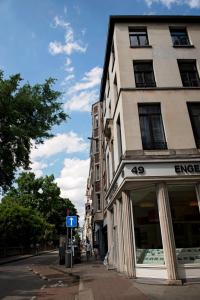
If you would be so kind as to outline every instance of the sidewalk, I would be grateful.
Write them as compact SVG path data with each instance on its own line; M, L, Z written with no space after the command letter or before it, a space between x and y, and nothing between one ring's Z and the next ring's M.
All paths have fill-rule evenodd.
M93 260L88 262L83 262L80 264L75 264L72 269L65 268L65 266L46 266L45 268L40 266L33 267L33 271L42 275L46 278L46 286L38 294L37 300L102 300L148 300L149 298L142 293L139 289L134 286L132 281L124 276L114 271L108 271L101 261L95 261ZM52 278L57 278L57 285L54 281L52 285Z
M22 260L32 257L36 256L36 254L28 254L24 255L19 255L11 256L3 258L0 258L0 265L2 265L13 262ZM46 254L56 250L57 249L53 249L51 250L41 251L37 254L39 255Z
M172 286L145 284L137 283L133 280L127 278L124 274L120 274L114 270L109 270L103 265L102 261L95 261L91 258L89 262L83 262L80 264L75 264L72 269L66 267L61 265L54 265L42 266L38 265L33 267L32 271L43 279L44 279L44 285L38 294L36 300L183 300L200 300L200 284L193 284L185 286Z

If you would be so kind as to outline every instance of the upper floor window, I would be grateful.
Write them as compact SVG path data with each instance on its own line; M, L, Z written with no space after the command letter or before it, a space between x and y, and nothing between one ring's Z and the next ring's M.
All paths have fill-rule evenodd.
M96 177L96 181L100 180L100 166L98 165L97 164L95 169Z
M133 62L135 78L136 87L154 87L156 86L154 74L152 61L142 61L138 62Z
M113 71L115 60L115 54L114 43L113 43L111 48L112 56L112 71Z
M185 28L171 28L170 31L172 39L173 45L174 46L186 46L190 45L190 43L187 32Z
M97 138L95 142L95 148L97 154L99 151L99 140Z
M96 194L97 204L97 211L100 211L101 209L101 205L100 194L98 194L100 193Z
M191 121L193 131L196 144L197 148L200 148L200 103L188 103L188 108Z
M114 98L116 104L118 97L118 93L117 78L115 73L114 82L113 80L114 94Z
M109 72L107 75L107 99L109 97L110 89L110 83Z
M139 110L139 117L142 140L143 148L145 150L152 150L167 149L167 145L166 143L163 125L161 113L160 104L139 104L138 108Z
M146 27L129 27L129 31L130 45L132 47L139 47L148 46L149 44L148 38L147 31Z
M95 115L94 118L94 128L98 128L99 126L99 119L98 115Z
M179 60L178 63L181 76L182 82L184 87L199 87L200 85L200 81L196 65L196 61L194 60Z

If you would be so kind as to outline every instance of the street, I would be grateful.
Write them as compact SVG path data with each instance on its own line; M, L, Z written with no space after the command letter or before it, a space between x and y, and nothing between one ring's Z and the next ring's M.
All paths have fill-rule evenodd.
M102 261L96 261L91 256L88 263L84 260L81 264L75 264L72 270L67 268L63 265L58 265L58 251L54 251L15 262L5 264L0 266L0 299L3 300L89 300L164 300L199 300L200 290L200 284L193 284L182 286L173 286L149 284L144 284L138 283L131 279L127 278L124 274L120 274L114 270L108 270L102 263Z
M58 264L58 252L54 253L44 255L37 256L0 266L0 299L7 300L11 299L15 300L19 299L22 300L30 299L36 295L38 291L44 284L44 280L37 276L29 270L29 267L33 265L41 265L43 266L51 264L51 265Z

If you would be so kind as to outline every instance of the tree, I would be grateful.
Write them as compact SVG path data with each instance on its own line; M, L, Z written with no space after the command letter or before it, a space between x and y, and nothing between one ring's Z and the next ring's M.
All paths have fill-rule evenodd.
M30 208L40 213L41 216L49 223L54 225L57 234L67 233L66 232L65 220L66 216L66 209L68 208L71 215L76 215L77 211L74 205L69 199L65 199L60 197L60 189L54 181L54 175L36 178L34 173L27 173L23 172L16 181L17 187L10 188L10 190L2 200L3 203L7 203L14 202L18 204L27 208Z
M34 140L36 145L43 142L45 138L51 137L50 131L53 125L58 125L69 117L62 111L62 103L57 101L61 94L61 93L52 89L52 85L56 82L51 78L47 79L43 84L37 84L32 86L28 83L21 85L22 78L17 74L9 77L9 79L4 79L2 70L0 72L0 186L5 190L7 190L13 182L16 170L20 167L28 170L30 162L29 155Z
M0 247L8 247L13 246L17 247L19 246L26 247L30 247L31 244L42 243L52 240L54 231L54 226L47 223L45 219L40 216L37 212L32 210L31 208L27 208L23 207L16 203L10 202L5 203L1 203L0 206Z

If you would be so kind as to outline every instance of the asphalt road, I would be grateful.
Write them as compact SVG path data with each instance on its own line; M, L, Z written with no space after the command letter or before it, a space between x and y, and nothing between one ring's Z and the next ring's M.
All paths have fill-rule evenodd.
M23 260L16 262L10 263L0 266L0 300L27 300L34 299L37 294L38 289L40 289L44 284L44 280L32 273L29 269L32 265L58 265L58 252L51 252L51 253L33 257Z

